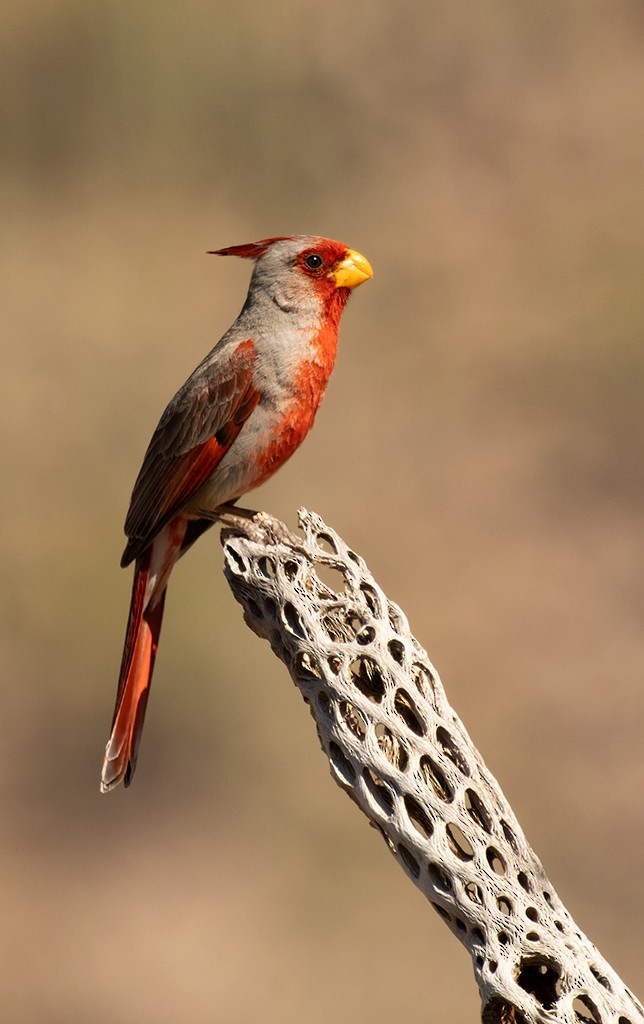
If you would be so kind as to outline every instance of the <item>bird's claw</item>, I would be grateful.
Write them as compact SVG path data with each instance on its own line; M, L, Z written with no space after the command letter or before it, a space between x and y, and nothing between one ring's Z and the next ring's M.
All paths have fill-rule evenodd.
M275 545L282 544L296 550L304 552L305 550L302 537L292 531L280 520L263 511L258 511L253 518L253 522L267 541Z

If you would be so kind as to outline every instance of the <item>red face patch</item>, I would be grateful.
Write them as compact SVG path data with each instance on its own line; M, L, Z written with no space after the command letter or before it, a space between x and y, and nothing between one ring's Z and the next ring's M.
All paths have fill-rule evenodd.
M307 248L297 255L296 266L308 276L315 278L321 278L327 275L334 265L344 258L347 252L347 248L343 243L332 240L320 239L318 243Z

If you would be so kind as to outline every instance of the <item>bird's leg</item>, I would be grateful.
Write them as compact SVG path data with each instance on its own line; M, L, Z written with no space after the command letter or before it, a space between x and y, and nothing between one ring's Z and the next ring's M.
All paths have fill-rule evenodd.
M238 518L246 520L253 520L262 513L255 510L240 507L234 502L221 504L214 510L213 519L224 523L228 520L233 520Z

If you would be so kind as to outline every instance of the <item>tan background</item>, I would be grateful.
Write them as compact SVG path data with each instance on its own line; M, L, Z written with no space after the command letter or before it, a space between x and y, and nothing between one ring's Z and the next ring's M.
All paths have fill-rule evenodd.
M98 766L111 715L131 580L118 566L126 501L150 433L167 399L236 314L246 291L248 265L204 256L206 249L282 233L309 231L338 237L368 254L377 276L351 300L343 325L338 366L315 432L288 467L254 497L257 504L291 521L301 503L320 512L365 556L390 597L400 603L572 914L628 983L642 996L643 692L644 428L644 17L640 2L354 2L112 3L24 0L0 14L3 373L2 683L1 984L4 1024L115 1024L475 1021L479 1001L466 954L388 856L382 843L330 779L307 710L269 649L246 630L221 574L221 553L215 533L202 540L174 576L136 785L105 798L98 795Z

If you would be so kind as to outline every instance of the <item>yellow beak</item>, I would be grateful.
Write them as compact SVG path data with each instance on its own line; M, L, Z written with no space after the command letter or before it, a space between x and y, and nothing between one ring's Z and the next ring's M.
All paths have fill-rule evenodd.
M333 267L330 273L331 278L335 281L336 287L354 289L373 276L373 270L367 259L361 254L354 250L347 250L345 257Z

